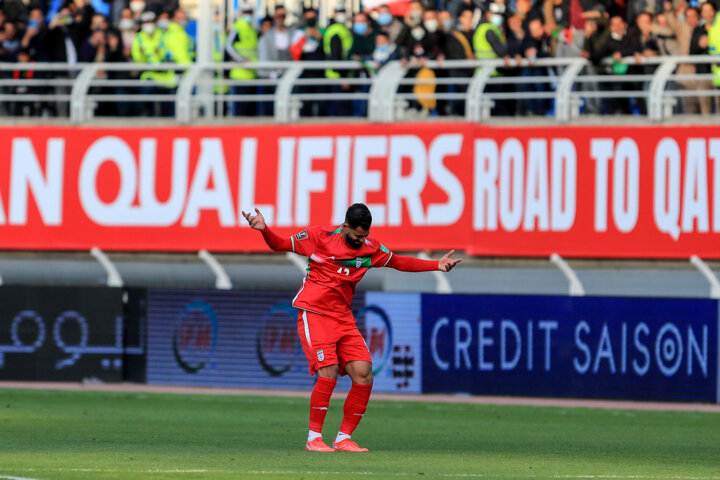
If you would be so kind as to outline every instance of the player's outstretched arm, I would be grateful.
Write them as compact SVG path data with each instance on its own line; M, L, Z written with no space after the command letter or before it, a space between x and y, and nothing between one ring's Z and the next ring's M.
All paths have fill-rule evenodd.
M277 235L266 225L265 220L259 209L255 208L256 215L252 215L243 211L242 214L252 228L261 231L262 234L265 241L270 248L275 251L292 251L292 242L290 238L284 238Z
M408 256L397 255L393 254L386 266L400 271L413 272L434 271L439 270L445 272L449 271L462 260L450 258L454 252L454 249L444 256L439 260L426 260Z

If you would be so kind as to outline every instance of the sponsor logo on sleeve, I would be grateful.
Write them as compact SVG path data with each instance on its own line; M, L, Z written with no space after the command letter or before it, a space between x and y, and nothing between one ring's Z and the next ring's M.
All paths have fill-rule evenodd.
M300 241L308 238L308 234L307 230L304 230L295 235L296 240Z

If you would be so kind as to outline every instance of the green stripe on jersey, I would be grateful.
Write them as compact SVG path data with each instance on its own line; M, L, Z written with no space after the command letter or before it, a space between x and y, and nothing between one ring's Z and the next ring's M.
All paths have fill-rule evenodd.
M339 227L331 233L332 235L337 234L339 234L341 230L342 227Z
M358 257L354 259L340 259L336 260L336 263L347 267L358 268L372 268L372 262L370 256L366 256L364 257ZM360 260L360 264L358 267L358 260Z
M380 250L384 252L384 253L388 253L389 254L390 252L388 248L381 244L380 245Z

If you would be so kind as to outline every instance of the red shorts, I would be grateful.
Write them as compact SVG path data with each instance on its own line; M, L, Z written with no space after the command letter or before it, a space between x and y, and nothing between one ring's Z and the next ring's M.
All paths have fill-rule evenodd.
M340 375L346 375L344 367L349 361L363 361L372 362L368 348L353 319L341 319L304 310L299 310L298 317L298 334L304 352L308 360L310 374L313 375L320 368L332 365L338 365Z

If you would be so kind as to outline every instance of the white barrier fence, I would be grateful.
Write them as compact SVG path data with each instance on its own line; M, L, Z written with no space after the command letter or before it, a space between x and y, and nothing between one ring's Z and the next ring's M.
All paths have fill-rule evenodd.
M392 122L416 119L423 99L459 106L453 114L471 122L486 121L496 115L500 103L540 100L548 104L548 114L563 124L589 111L587 105L595 105L595 112L602 113L601 102L613 99L632 99L643 106L639 113L656 122L666 121L679 111L679 100L685 98L720 97L720 90L712 86L712 74L677 74L678 65L709 65L718 59L710 56L650 57L638 65L632 57L624 61L637 70L625 75L598 74L595 67L583 58L549 58L506 64L501 60L460 60L425 63L435 74L434 78L415 77L419 67L391 61L378 71L365 62L289 62L219 63L182 65L169 64L153 65L152 72L176 72L163 82L140 77L148 66L129 63L54 64L48 63L18 64L0 64L0 115L39 115L35 111L21 108L28 105L42 106L54 116L68 117L73 124L87 124L104 113L97 107L103 103L124 107L121 116L167 116L182 124L232 115L235 104L265 105L252 116L271 117L278 123L293 123L302 115L339 116L337 109L315 108L309 113L302 111L314 105L345 103L344 115L359 117L375 122ZM228 72L239 67L255 70L258 78L250 80L231 80ZM343 72L341 78L326 78L326 68Z

